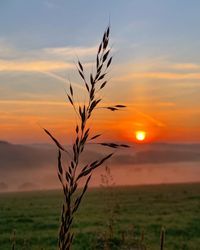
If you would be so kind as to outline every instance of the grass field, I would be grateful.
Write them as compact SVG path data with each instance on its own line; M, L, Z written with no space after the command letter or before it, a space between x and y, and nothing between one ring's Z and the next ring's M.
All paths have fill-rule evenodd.
M74 229L77 233L74 243L74 250L83 250L98 249L97 244L99 238L107 229L107 224L111 213L114 218L114 233L116 241L121 239L121 231L130 231L127 235L127 241L131 241L134 230L134 238L139 238L142 230L144 233L144 241L148 249L153 250L159 249L160 230L163 225L166 229L166 238L165 249L169 250L174 249L200 250L200 184L181 184L179 185L170 185L131 187L117 188L110 190L102 188L96 189L90 189L78 213ZM43 249L50 250L57 249L57 236L62 195L60 191L48 191L44 192L8 193L0 194L0 249L3 250L11 249L9 241L12 230L15 229L16 233L17 250L25 249L30 250L39 250ZM111 210L115 211L110 213Z

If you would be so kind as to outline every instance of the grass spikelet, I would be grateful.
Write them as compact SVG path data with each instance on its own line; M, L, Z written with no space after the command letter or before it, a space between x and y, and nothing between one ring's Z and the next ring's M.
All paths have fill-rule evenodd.
M98 138L101 134L97 134L89 139L90 129L87 124L97 106L103 100L97 96L97 91L102 90L107 83L107 80L102 81L107 75L107 71L111 64L112 57L109 58L110 51L109 47L109 41L110 27L108 27L104 33L103 38L99 46L96 58L96 73L89 73L89 78L87 81L84 71L84 67L80 61L78 60L77 70L86 87L88 95L88 104L79 105L77 108L75 105L73 87L70 82L69 93L67 97L77 114L79 114L79 120L75 127L76 135L72 148L72 152L70 156L71 159L66 170L64 169L62 163L62 154L66 151L56 138L52 136L50 132L45 129L44 130L57 146L58 150L58 160L57 173L63 189L64 201L61 212L61 222L58 242L59 250L70 250L73 242L74 235L72 231L72 227L76 212L77 211L86 192L94 170L98 167L105 163L108 159L112 157L113 153L107 155L100 159L88 164L84 167L80 167L79 160L80 162L80 156L84 151L87 142ZM121 145L113 143L100 143L100 145L109 147L113 149L124 147L129 147L126 145ZM105 107L113 111L126 107L124 105L115 105L114 107ZM80 187L80 181L85 182L79 193L76 188Z

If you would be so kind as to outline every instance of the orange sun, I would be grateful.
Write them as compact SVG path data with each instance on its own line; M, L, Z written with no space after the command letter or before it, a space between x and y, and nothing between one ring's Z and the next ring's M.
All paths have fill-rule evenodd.
M135 135L137 140L140 141L144 141L146 137L146 132L144 131L136 131Z

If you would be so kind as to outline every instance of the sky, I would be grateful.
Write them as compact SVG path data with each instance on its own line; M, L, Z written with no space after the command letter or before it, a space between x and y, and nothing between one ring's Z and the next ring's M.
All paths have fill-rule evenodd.
M147 132L146 142L191 143L200 143L200 137L200 34L199 30L200 18L199 14L200 2L196 0L188 1L128 0L93 1L41 0L30 1L22 0L0 0L0 140L24 144L49 142L49 138L42 131L43 126L51 131L65 144L71 143L73 139L72 132L74 128L75 115L67 100L65 91L69 88L69 78L73 84L78 103L84 102L86 94L83 89L83 84L77 73L75 64L79 58L89 72L91 71L98 45L102 38L103 32L110 21L111 27L111 45L113 57L113 62L108 76L109 82L107 86L100 95L104 101L104 105L125 104L128 108L117 113L101 109L97 110L92 122L93 132L103 133L105 140L135 142L135 131L142 130Z
M68 147L73 143L77 117L67 99L66 93L69 89L69 80L73 86L76 105L85 103L87 96L83 83L77 72L76 63L80 60L88 74L94 71L97 49L107 25L111 25L110 46L113 60L107 76L108 84L98 95L103 100L99 107L123 104L128 108L115 112L98 108L88 125L92 128L91 135L102 134L101 141L123 142L131 145L130 149L116 152L115 157L108 162L117 185L153 184L183 182L199 182L200 170L199 166L200 158L199 148L200 144L200 36L199 28L200 22L200 2L196 0L187 1L161 0L117 0L101 1L77 0L73 1L61 0L0 0L0 169L0 191L59 187L59 182L55 177L57 152L49 137L45 134L42 128L48 129L60 142ZM88 145L82 164L91 157L101 158L107 151L95 145ZM95 172L91 184L97 186L101 184L101 174L105 172L103 167ZM136 141L135 131L146 131L146 139L142 142ZM26 182L23 181L26 174Z

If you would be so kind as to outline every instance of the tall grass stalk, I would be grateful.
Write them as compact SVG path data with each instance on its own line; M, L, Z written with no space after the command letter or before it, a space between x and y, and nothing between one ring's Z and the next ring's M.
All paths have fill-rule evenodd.
M108 160L114 154L112 153L105 155L102 159L98 159L83 166L80 162L80 156L83 152L88 141L93 141L102 135L98 134L90 137L91 129L87 124L89 119L91 119L94 111L102 101L98 93L104 89L108 82L106 79L112 60L112 56L110 56L109 39L110 31L110 27L108 26L103 35L103 37L97 51L95 67L95 73L90 73L88 78L86 76L84 67L80 61L77 62L77 70L84 85L87 93L87 104L77 105L74 98L74 89L70 82L69 90L67 94L68 99L78 117L78 124L76 124L75 129L76 136L70 152L67 151L61 144L48 130L44 129L45 132L49 135L56 145L58 149L57 169L58 177L63 188L64 200L61 216L61 225L60 227L58 245L60 250L70 250L72 245L74 234L72 230L72 227L75 215L88 188L88 185L91 179L92 174L94 170ZM127 145L121 144L101 142L100 145L112 148L127 147ZM68 153L70 156L70 160L67 168L65 169L63 165L63 153ZM102 107L111 111L116 111L125 107L124 105L118 104L120 105ZM76 189L80 186L80 181L85 182L80 192Z
M160 250L164 250L165 234L165 229L163 228L161 229L160 242Z
M16 248L16 233L14 229L13 231L10 238L11 246L11 250L15 250Z

